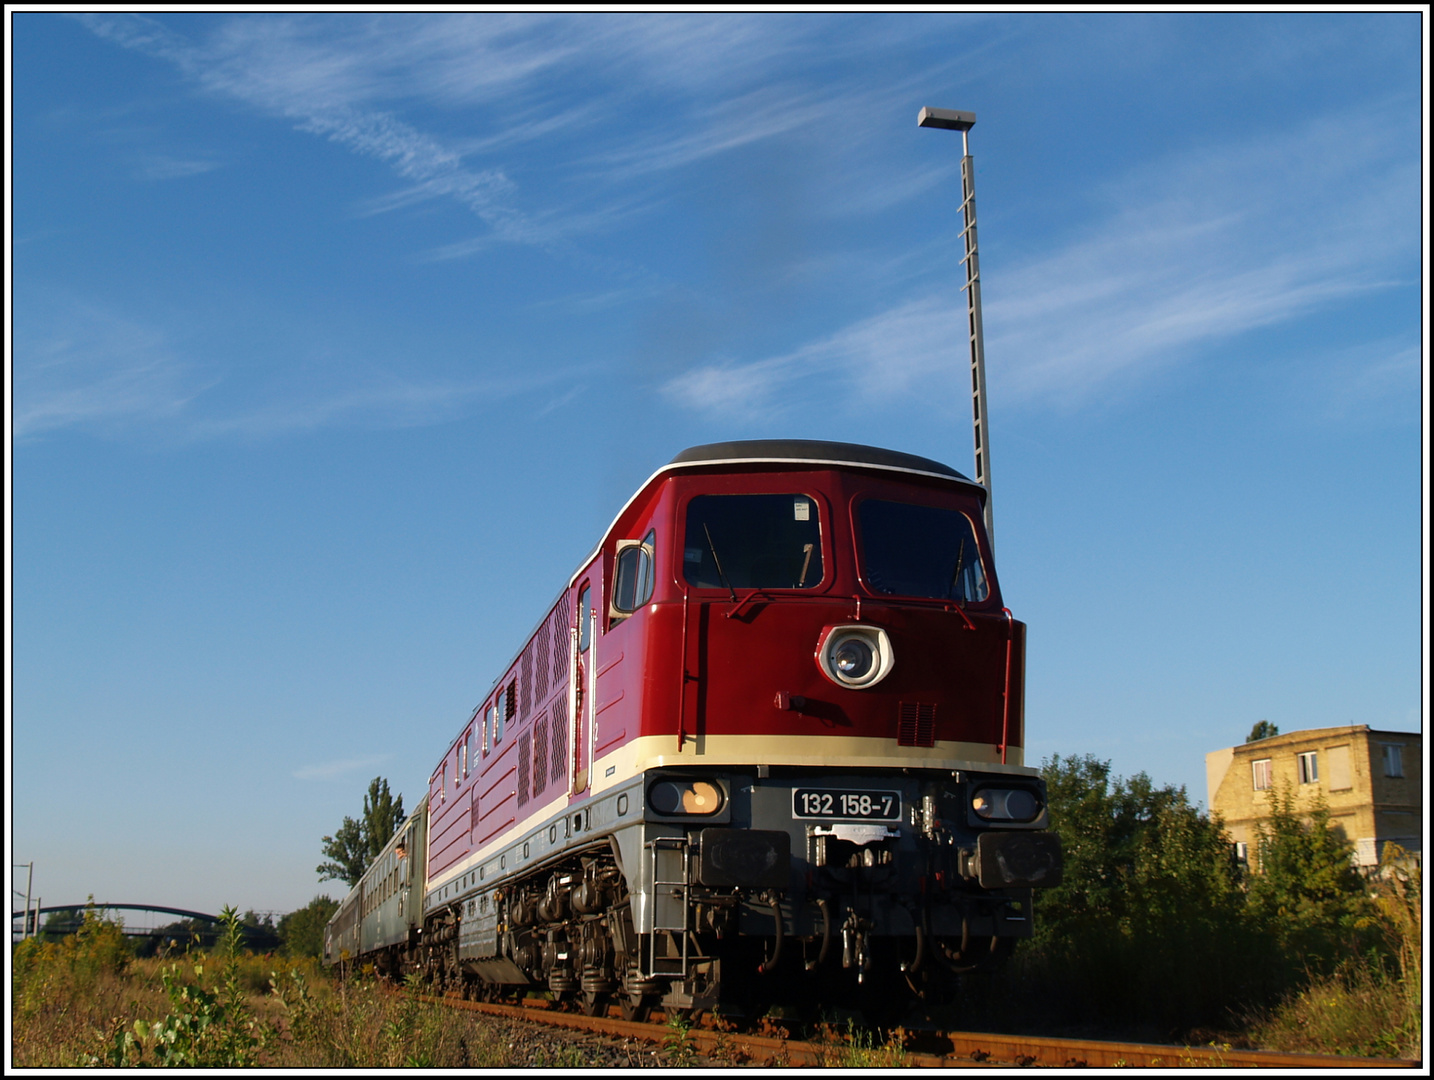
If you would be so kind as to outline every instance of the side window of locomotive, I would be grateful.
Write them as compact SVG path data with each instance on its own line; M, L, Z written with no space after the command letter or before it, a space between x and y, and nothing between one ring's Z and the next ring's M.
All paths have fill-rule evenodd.
M580 653L586 652L589 646L591 634L591 618L590 614L591 602L591 589L590 585L584 585L579 596L578 607L578 627L579 635L578 648Z
M961 603L984 601L990 595L972 521L961 511L869 498L858 505L857 512L861 535L861 566L863 578L871 590L880 594L954 600Z
M610 614L616 621L635 612L650 600L654 590L655 530L651 530L640 543L630 543L618 552L614 577L612 608Z
M802 589L816 587L824 577L819 515L815 499L802 494L762 494L758 495L706 495L694 497L687 506L683 564L685 581L694 587L727 589L756 588Z

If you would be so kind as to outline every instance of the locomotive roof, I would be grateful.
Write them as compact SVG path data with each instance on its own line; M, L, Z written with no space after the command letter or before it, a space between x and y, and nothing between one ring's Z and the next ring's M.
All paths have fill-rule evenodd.
M790 461L811 464L835 464L862 465L932 475L969 482L969 478L950 467L934 460L902 452L857 444L812 440L745 440L700 445L684 450L673 458L668 466L707 464L724 464Z

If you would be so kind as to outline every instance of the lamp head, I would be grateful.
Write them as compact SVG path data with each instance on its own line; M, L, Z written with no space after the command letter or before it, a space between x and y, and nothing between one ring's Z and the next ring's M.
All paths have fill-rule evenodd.
M918 125L922 127L932 127L965 132L970 130L976 122L976 115L972 112L925 107L919 112Z

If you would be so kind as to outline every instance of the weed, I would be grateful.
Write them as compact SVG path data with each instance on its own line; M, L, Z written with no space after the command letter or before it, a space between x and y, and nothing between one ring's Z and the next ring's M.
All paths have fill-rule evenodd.
M667 1021L668 1034L663 1039L664 1052L669 1064L675 1067L692 1067L696 1062L696 1053L689 1039L691 1027L690 1020L679 1012L674 1012Z
M218 987L208 991L199 983L204 974L204 964L193 963L193 982L181 980L179 964L160 969L161 981L170 1003L170 1013L154 1022L135 1019L132 1032L112 1025L103 1055L81 1055L80 1064L120 1066L146 1064L193 1067L241 1067L257 1064L257 1051L266 1034L250 1010L239 976L241 927L236 909L227 906L220 917L226 930L222 947L225 960L220 970ZM146 1050L153 1061L145 1061Z

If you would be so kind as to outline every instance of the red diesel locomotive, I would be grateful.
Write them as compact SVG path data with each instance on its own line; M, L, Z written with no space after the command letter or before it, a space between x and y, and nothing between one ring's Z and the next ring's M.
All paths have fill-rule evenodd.
M419 969L488 997L539 987L595 1011L614 999L632 1016L660 1001L667 1009L752 1009L774 999L893 1007L948 974L990 963L1031 930L1031 888L1058 882L1062 855L1047 825L1044 783L1023 761L1024 626L1004 608L981 513L986 491L946 465L903 453L842 443L756 440L699 446L680 453L632 497L443 755L422 804L331 922L327 960L368 957L385 970Z

